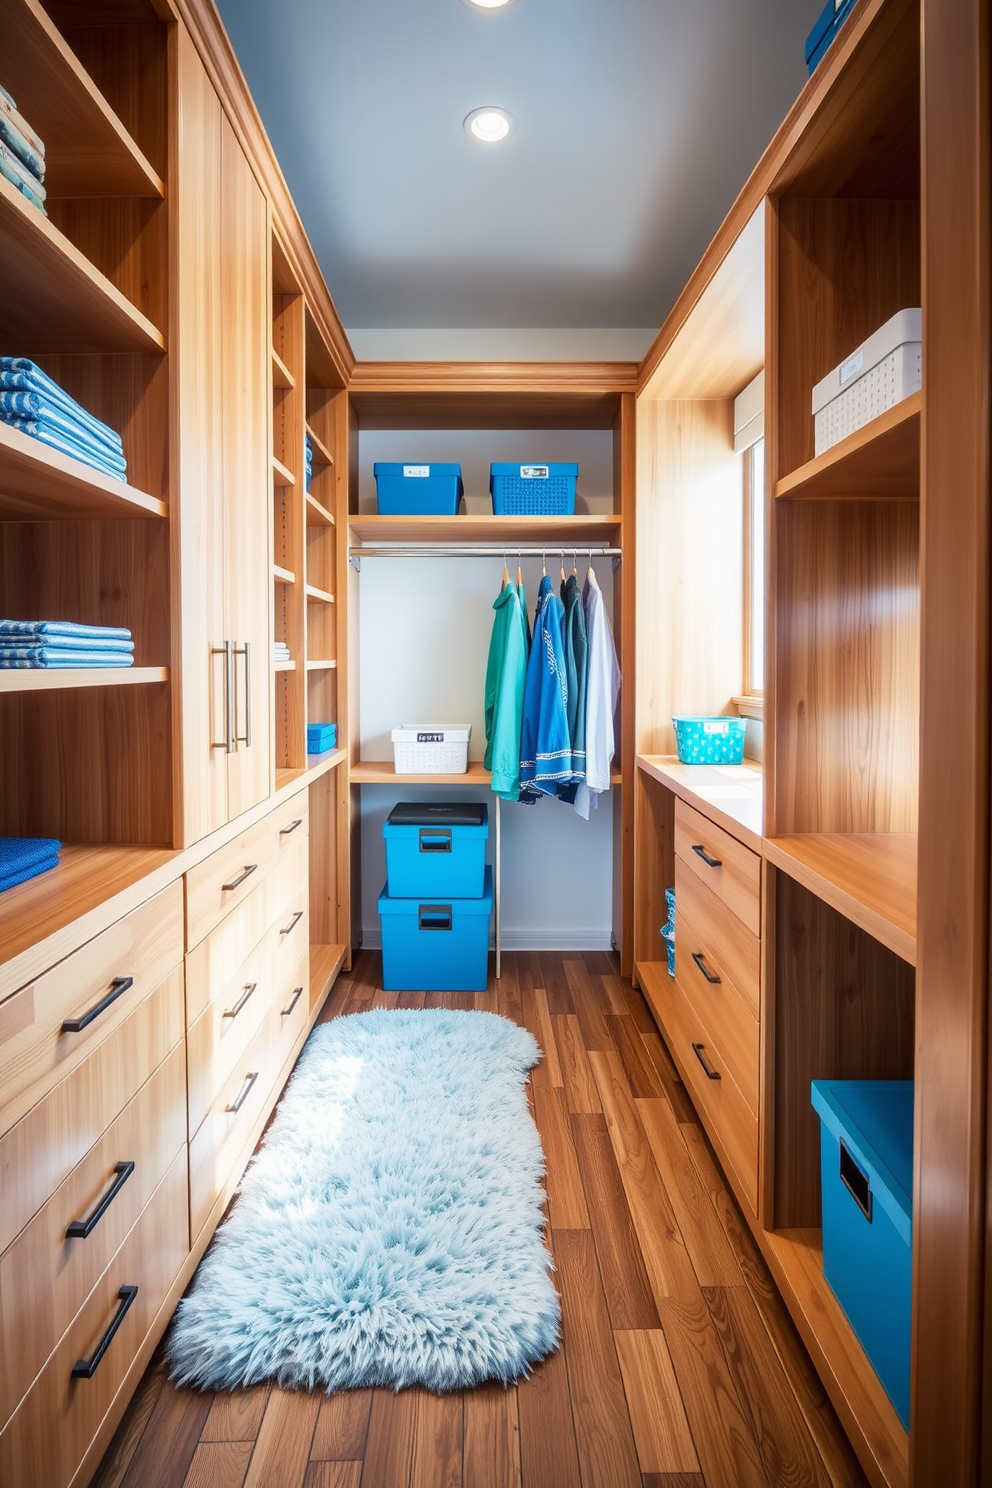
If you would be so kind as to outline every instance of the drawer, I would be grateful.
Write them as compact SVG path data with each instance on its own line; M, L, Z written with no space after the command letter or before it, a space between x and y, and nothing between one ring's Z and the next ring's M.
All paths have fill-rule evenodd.
M305 789L186 873L186 949L191 950L240 903L251 894L258 884L297 843L308 834L309 792Z
M129 1017L138 1004L181 962L183 938L182 886L179 880L69 956L0 1005L0 1131L6 1131ZM73 1031L62 1026L69 1019L85 1025Z
M289 990L288 982L308 945L308 889L302 886L225 987L220 990L187 1034L189 1089L189 1134L196 1132L216 1096L233 1071L277 996Z
M705 947L693 946L692 951L703 949L717 961L746 1001L754 1017L760 1019L760 939L729 910L723 900L677 856L675 862L676 915L684 914L695 928L695 933L705 938Z
M0 1140L0 1187L4 1199L0 1207L0 1255L82 1159L182 1038L184 1025L183 972L180 965L105 1040Z
M4 1317L0 1349L0 1423L6 1422L147 1204L185 1142L185 1059L179 1044L0 1258L0 1316ZM88 1235L68 1236L70 1223L96 1219ZM117 1173L117 1165L133 1163L132 1172ZM101 1203L113 1193L113 1199L101 1214Z
M268 876L259 883L247 898L186 956L187 1025L191 1027L207 1007L216 993L234 977L245 958L308 882L309 840L297 833L289 851Z
M188 1254L185 1145L131 1232L49 1358L43 1370L0 1435L0 1483L25 1488L66 1488L97 1432ZM75 1362L91 1358L126 1303L118 1294L127 1285L138 1289L91 1379L72 1377Z
M250 1155L244 1150L263 1112L271 1106L275 1082L295 1043L305 1029L308 1013L307 987L309 951L296 970L291 989L270 1008L256 1036L219 1093L190 1144L190 1232L195 1242L218 1195L223 1191L238 1164L244 1165Z
M683 995L708 1029L718 1056L718 1062L728 1068L753 1113L757 1116L760 1054L759 1043L759 1024L748 1004L717 957L708 937L699 933L677 905L676 948L676 980Z
M678 856L727 906L753 934L760 935L760 856L680 799L675 800L675 849Z

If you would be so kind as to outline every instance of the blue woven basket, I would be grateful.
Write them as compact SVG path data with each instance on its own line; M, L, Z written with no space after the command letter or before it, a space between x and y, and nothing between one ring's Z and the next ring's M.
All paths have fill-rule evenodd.
M746 724L746 719L722 716L673 717L679 761L689 764L738 764L742 763Z
M574 515L578 464L561 462L544 464L491 463L490 484L494 515Z

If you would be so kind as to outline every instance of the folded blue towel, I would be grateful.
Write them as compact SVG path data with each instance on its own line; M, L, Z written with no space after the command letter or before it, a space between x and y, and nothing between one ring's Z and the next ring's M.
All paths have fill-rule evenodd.
M79 407L53 397L45 390L25 390L0 388L0 415L5 418L36 419L49 422L63 429L72 436L106 451L114 459L123 459L123 448L120 436L113 430Z
M16 188L38 210L47 217L48 213L42 198L32 187L25 177L23 169L12 152L0 143L0 174Z
M1 421L45 445L68 455L91 468L119 480L125 480L126 464L123 457L115 461L107 454L75 438L71 437L44 421L8 418Z
M59 384L28 357L0 356L0 390L34 392L45 395L68 413L77 415L84 420L89 420L100 429L109 429L108 425L98 419L80 404Z
M48 859L58 854L62 844L58 839L11 837L0 837L0 877L4 877L23 868Z
M0 878L0 893L19 884L30 880L60 865L58 856L53 856L34 865Z
M134 651L134 641L114 640L100 640L85 637L73 639L67 636L13 637L0 637L0 648L8 657L14 654L26 660L44 651L54 656L60 653L91 653L95 655L128 654Z
M24 134L6 110L0 108L0 140L28 169L39 181L43 181L45 172L45 159Z
M125 627L94 626L70 621L28 621L8 619L0 619L0 645L3 637L51 637L88 638L111 641L131 641L131 630Z
M75 651L48 647L34 648L0 647L0 668L8 669L63 668L111 668L132 666L134 658L130 652L88 651Z
M0 417L5 423L21 427L24 432L34 435L43 428L68 440L74 445L115 466L126 466L120 440L112 442L93 431L74 415L65 412L53 404L35 411L24 408L11 408L7 400L14 397L22 404L26 394L0 393Z

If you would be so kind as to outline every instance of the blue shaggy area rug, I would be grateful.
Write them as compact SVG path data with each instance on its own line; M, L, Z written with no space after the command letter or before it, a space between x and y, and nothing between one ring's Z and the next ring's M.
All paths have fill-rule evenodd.
M286 1387L424 1386L436 1392L459 1390L487 1380L515 1381L558 1345L560 1312L543 1231L543 1153L526 1101L525 1077L541 1056L534 1037L508 1020L485 1012L379 1010L337 1019L314 1029L261 1150L246 1171L238 1201L199 1267L193 1291L180 1303L169 1346L172 1376L178 1383L223 1390L271 1379Z

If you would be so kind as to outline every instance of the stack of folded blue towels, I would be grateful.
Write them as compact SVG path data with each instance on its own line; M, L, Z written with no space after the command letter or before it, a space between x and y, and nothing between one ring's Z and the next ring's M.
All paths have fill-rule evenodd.
M311 484L312 474L313 456L312 445L309 436L305 436L305 491L309 492Z
M0 668L26 669L39 668L82 668L127 667L133 664L133 642L130 630L125 628L91 626L62 621L26 621L0 620Z
M0 85L0 173L13 185L39 210L47 216L45 201L47 193L43 183L45 172L45 145L20 113L12 96Z
M0 420L47 445L115 478L125 480L126 464L120 435L85 410L31 360L20 357L0 356Z
M33 878L59 865L60 840L54 839L10 838L0 837L0 892Z

